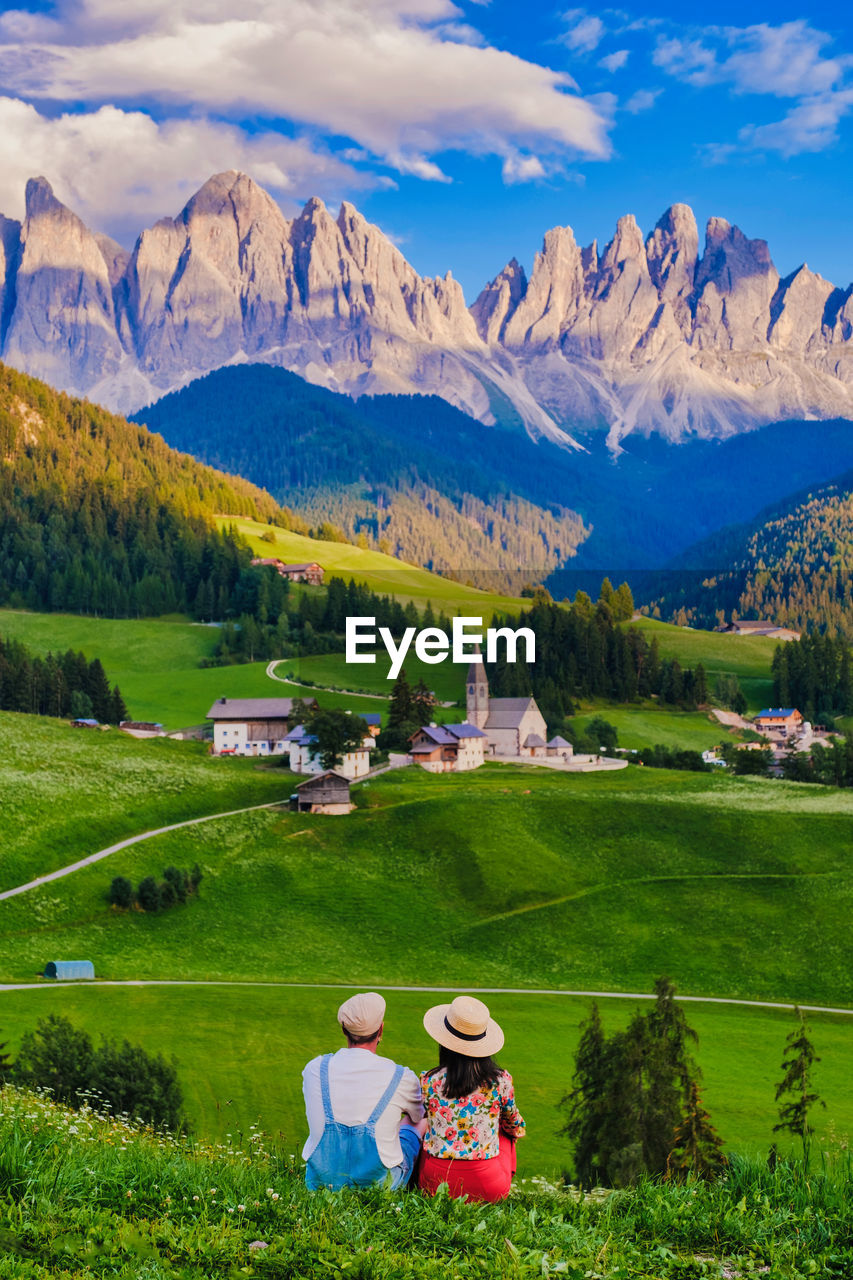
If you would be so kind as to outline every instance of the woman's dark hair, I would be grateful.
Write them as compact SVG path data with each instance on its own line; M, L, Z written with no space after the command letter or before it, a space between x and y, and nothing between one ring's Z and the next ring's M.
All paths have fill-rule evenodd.
M432 1075L441 1069L445 1069L445 1079L442 1094L449 1099L456 1099L467 1096L480 1088L494 1085L497 1081L501 1070L491 1057L472 1057L463 1055L452 1049L439 1045L439 1065L427 1074Z

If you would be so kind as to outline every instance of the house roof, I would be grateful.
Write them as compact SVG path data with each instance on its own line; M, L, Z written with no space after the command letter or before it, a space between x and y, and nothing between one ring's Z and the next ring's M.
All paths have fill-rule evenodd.
M302 563L281 563L282 570L293 571L304 571L310 569L320 569L323 567L317 562L304 562Z
M217 721L288 718L292 710L294 698L219 698L212 706L207 714L207 718Z
M459 724L448 724L442 727L458 739L467 738L485 738L486 734L481 730L467 722Z
M296 743L298 745L307 745L316 742L316 736L308 733L303 725L301 724L294 727L285 737L283 741Z
M381 713L361 713L360 718L364 720L369 725L381 725Z
M296 785L295 789L298 793L303 790L308 790L321 787L330 783L340 784L340 788L349 791L349 780L342 775L334 771L330 770L313 776Z
M544 740L539 734L532 733L527 736L523 745L528 748L539 747L543 747L546 745Z
M531 696L510 698L492 698L489 702L489 715L486 725L486 729L505 729L518 728L531 703L535 703Z
M560 735L556 735L547 742L547 747L552 748L557 748L568 747L572 745Z
M437 745L450 745L454 746L458 745L458 739L443 726L438 726L431 725L427 726L423 726L416 732L425 734L428 737Z
M419 754L431 755L438 750L441 744L436 743L430 744L424 743L419 745L413 746L410 750L410 754L414 755Z
M768 717L777 718L787 718L795 714L799 714L796 708L769 708L761 711L755 719L760 719Z

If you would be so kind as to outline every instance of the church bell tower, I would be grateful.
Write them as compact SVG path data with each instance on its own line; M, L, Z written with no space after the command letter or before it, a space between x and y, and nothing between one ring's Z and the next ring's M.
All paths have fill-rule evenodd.
M477 728L484 730L489 713L489 687L485 668L482 661L482 657L478 650L476 659L469 665L466 682L466 694L467 722Z

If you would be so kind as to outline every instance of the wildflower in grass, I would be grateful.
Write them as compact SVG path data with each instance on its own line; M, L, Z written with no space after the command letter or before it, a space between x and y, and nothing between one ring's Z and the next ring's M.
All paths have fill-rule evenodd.
M250 1243L248 1247L250 1251L258 1251L266 1249L269 1247L267 1242L257 1240Z

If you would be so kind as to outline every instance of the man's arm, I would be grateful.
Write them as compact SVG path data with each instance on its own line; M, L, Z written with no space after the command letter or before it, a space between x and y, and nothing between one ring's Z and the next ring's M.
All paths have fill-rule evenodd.
M424 1118L425 1112L420 1081L413 1071L407 1068L404 1072L400 1087L404 1094L403 1105L403 1111L415 1125Z

